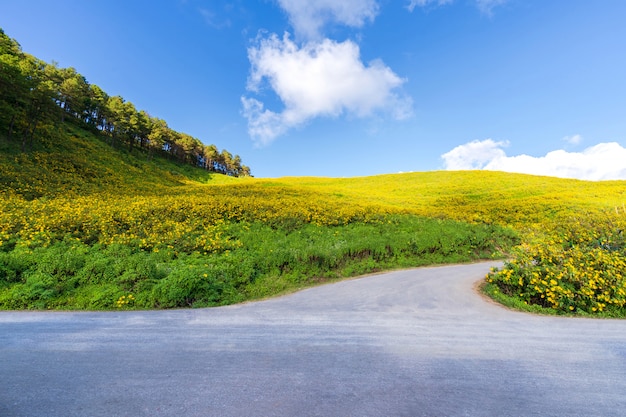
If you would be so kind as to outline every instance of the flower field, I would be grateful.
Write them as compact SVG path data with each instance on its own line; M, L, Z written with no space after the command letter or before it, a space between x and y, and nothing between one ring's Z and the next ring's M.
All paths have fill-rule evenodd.
M334 279L382 270L430 264L510 258L503 268L488 275L486 292L500 301L516 307L568 314L625 316L624 245L626 182L589 182L493 172L425 172L353 178L290 178L270 179L236 178L200 171L165 160L152 160L119 152L89 138L89 134L70 126L69 145L47 144L27 155L5 146L0 154L0 309L135 309L222 305L265 297Z
M350 178L302 178L254 179L240 157L170 128L165 121L136 108L120 96L111 97L71 68L58 68L21 51L21 47L0 29L0 88L0 289L0 309L133 309L223 305L273 295L333 279L377 271L421 265L491 259L509 259L501 269L487 275L484 292L503 303L520 309L565 314L626 317L626 246L623 235L626 224L626 181L591 182L483 171L411 173Z
M538 306L545 310L561 314L573 313L586 314L599 314L611 317L623 317L626 304L626 240L624 234L626 223L626 216L617 213L589 215L583 219L571 218L569 222L554 225L547 230L529 235L525 242L513 251L513 259L506 263L504 267L489 274L486 280L490 285L486 291L496 298L513 305Z
M524 242L511 251L509 260L504 267L489 274L485 292L499 301L512 307L538 312L558 314L574 314L619 317L626 317L626 245L623 240L626 227L626 183L622 181L593 182L490 172L468 172L439 172L387 175L371 178L333 179L292 179L293 183L306 184L312 187L321 184L336 188L336 192L411 210L423 216L452 219L473 223L506 225L519 232Z
M392 268L434 263L466 261L499 255L517 241L510 229L489 225L473 225L452 220L433 219L407 214L398 209L357 202L287 187L251 182L227 186L190 186L179 189L172 195L125 196L95 195L72 198L61 197L28 201L15 197L4 197L0 218L0 278L0 306L7 308L161 308L226 304L270 295L329 279Z

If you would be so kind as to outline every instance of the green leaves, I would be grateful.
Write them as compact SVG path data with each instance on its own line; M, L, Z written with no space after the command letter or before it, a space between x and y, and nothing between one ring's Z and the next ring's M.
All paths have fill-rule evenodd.
M493 245L508 248L513 242L508 231L497 227L475 226L453 221L444 221L404 215L379 218L379 221L367 223L356 222L337 226L305 223L295 227L281 228L258 221L248 222L233 221L220 224L220 231L224 239L240 242L238 246L205 254L175 246L148 251L130 242L126 244L88 244L74 238L51 241L45 246L20 244L6 252L0 252L0 309L91 309L172 308L223 305L271 295L332 279L388 269L436 263L471 261L491 255Z
M503 269L489 274L487 281L497 286L506 295L521 300L527 304L534 305L563 314L577 313L584 314L599 314L604 312L620 317L626 315L626 247L621 231L626 224L626 218L619 215L590 215L586 218L574 217L562 224L545 225L543 230L527 236L525 243L513 251L514 259L506 264Z

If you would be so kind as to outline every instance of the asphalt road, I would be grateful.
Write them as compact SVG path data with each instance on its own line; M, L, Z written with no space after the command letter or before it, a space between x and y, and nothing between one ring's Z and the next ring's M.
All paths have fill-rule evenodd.
M383 274L317 287L277 299L222 308L167 311L78 313L0 312L0 416L22 417L173 416L626 416L626 321L541 317L509 311L481 298L473 288L491 266L484 264L425 268Z

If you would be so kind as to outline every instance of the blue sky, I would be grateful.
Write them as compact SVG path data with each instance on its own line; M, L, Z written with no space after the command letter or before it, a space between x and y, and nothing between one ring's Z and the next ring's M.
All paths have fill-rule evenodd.
M44 60L72 67L111 95L119 95L154 116L165 119L171 127L240 155L256 177L311 176L345 177L444 169L491 169L590 179L626 178L626 2L622 0L322 0L171 0L151 1L9 0L0 2L0 26L28 52Z

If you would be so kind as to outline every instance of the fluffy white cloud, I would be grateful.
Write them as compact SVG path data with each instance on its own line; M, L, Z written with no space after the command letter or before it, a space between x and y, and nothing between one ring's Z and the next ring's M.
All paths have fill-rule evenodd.
M506 156L505 152L501 149L509 144L506 142L496 142L491 139L487 139L483 141L473 141L464 145L458 146L442 156L444 160L446 169L451 170L461 170L482 169L490 162Z
M368 21L373 21L378 12L379 8L377 0L317 0L313 1L309 0L278 0L279 5L283 8L288 15L290 21L297 35L309 39L316 39L320 38L320 32L324 25L331 23L337 23L352 27L361 27Z
M266 81L285 106L282 112L278 113L265 108L264 103L254 98L242 97L243 113L248 120L249 132L258 145L266 145L289 129L303 124L313 118L320 116L334 117L347 113L360 117L368 116L378 111L389 111L396 119L403 119L411 114L412 100L399 94L395 90L405 82L380 60L375 60L366 65L360 60L360 49L353 41L338 42L327 39L320 42L310 42L299 47L286 33L282 39L275 35L260 40L258 44L247 51L252 66L248 84L248 91L259 93Z
M498 142L488 139L483 141L474 141L457 147L442 156L446 169L453 170L479 169L520 173L589 180L601 180L626 179L626 148L615 142L599 144L588 148L581 152L567 152L563 150L552 151L541 157L534 157L526 155L508 157L502 148L506 146L507 142Z

